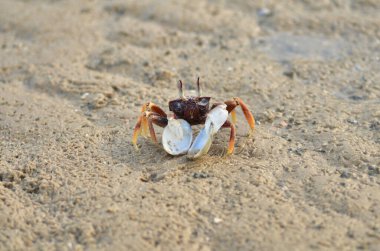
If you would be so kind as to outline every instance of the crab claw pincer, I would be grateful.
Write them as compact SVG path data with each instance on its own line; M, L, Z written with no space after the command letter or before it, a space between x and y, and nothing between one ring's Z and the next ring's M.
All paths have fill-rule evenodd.
M225 104L217 106L209 112L206 119L204 128L202 128L192 144L192 132L191 125L186 121L182 119L169 119L168 124L164 129L162 136L162 143L165 150L168 154L174 155L187 154L188 159L195 159L205 154L209 151L213 138L213 137L223 125L226 121L228 117L228 112Z
M208 113L205 123L205 126L201 130L195 139L187 153L187 157L190 159L195 159L207 153L209 150L214 136L227 120L228 116L228 112L226 109L226 105L222 104L217 106Z
M192 130L190 124L186 121L182 119L169 119L168 124L163 130L162 139L162 143L164 148L166 152L172 155L178 155L187 153L188 149L189 149L192 142Z

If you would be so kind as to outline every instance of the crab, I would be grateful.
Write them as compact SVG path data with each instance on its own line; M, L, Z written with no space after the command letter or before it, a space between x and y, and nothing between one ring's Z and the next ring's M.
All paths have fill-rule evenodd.
M181 80L178 81L179 98L174 100L169 101L169 110L174 113L170 117L157 105L151 102L146 103L142 106L140 115L133 131L132 142L136 149L138 149L137 142L139 134L145 137L150 137L154 143L158 143L153 124L164 128L162 135L162 143L164 148L169 154L174 155L187 154L188 158L193 159L197 158L207 153L211 145L213 137L220 128L230 128L230 136L227 153L228 155L234 153L234 148L236 133L235 127L236 121L236 115L235 108L240 106L243 113L249 125L250 130L248 135L252 135L255 125L255 119L245 103L238 97L233 98L222 103L216 103L210 106L211 97L206 96L202 96L202 92L199 77L197 79L197 91L196 96L185 96L183 84ZM191 126L204 124L204 126L200 131L194 141L192 139L193 135ZM229 114L231 117L231 121L227 119Z

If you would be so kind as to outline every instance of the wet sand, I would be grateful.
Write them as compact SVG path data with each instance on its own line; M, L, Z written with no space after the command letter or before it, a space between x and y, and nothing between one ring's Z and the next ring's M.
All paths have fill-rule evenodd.
M380 250L380 2L375 0L347 1L190 1L23 1L1 0L0 8L0 250L341 250ZM176 82L182 78L188 90L194 90L197 75L201 78L205 94L219 102L238 96L246 102L257 120L256 131L252 138L245 137L249 128L238 110L237 141L234 155L225 157L230 130L222 130L216 137L208 155L196 161L188 161L185 156L174 157L167 155L161 146L141 137L138 142L141 151L135 151L131 143L132 131L143 103L153 101L166 110L168 101L177 97ZM159 140L163 129L157 129Z

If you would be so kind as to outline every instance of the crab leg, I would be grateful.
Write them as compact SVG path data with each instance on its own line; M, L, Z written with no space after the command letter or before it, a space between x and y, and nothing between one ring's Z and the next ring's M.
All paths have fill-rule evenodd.
M148 109L146 110L151 111L157 113L163 117L167 117L167 114L157 105L151 102L149 102L148 104L147 102L147 107Z
M235 139L236 133L234 124L227 120L223 125L222 127L224 128L228 128L228 126L231 130L230 133L230 137L229 142L227 154L232 154L234 150Z
M144 114L147 109L147 106L148 104L144 105L143 105L141 109L141 114L143 114L139 117L141 117L141 135L146 138L148 135L148 122L146 116Z
M155 144L156 142L157 144L157 140L153 124L155 124L161 127L166 127L167 123L168 125L168 120L167 118L155 113L149 112L151 113L147 113L146 117L147 117L149 127L150 135Z
M147 102L149 103L144 104L141 109L141 114L139 117L134 129L132 137L132 142L136 149L138 149L137 146L137 141L138 137L140 134L145 137L149 136L148 135L148 129L151 137L154 142L158 142L157 141L152 123L156 124L164 128L167 124L167 116L165 112L158 106L151 102Z
M143 115L141 116L139 116L138 120L135 126L132 138L132 142L135 148L138 149L137 145L137 141L139 134L140 136L141 130L141 125L142 123Z
M236 97L231 100L225 101L225 103L227 106L227 108L226 108L229 113L231 113L232 121L234 123L236 123L236 116L235 111L234 109L238 106L240 106L247 121L250 127L250 133L248 134L252 134L254 130L255 124L255 120L252 114L249 110L247 106L240 98Z
M235 109L230 112L231 118L231 120L232 124L236 124L237 120L236 116L236 112Z
M148 135L148 123L147 116L143 116L146 111L151 111L159 114L164 117L167 117L166 113L158 106L155 104L151 102L148 102L141 107L141 115L142 113L141 125L142 129L141 134L142 136L147 137Z

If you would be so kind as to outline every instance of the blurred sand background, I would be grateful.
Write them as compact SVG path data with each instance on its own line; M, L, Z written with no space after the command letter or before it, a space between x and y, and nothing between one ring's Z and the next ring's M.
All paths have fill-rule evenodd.
M319 250L380 250L380 0L217 1L146 1L58 1L0 0L0 250ZM193 89L197 75L201 78L205 95L213 96L215 103L238 95L249 105L258 123L253 139L246 139L247 126L239 111L237 144L235 155L224 157L230 131L224 129L218 134L208 156L196 161L188 161L185 156L173 157L147 139L139 138L140 151L136 152L130 142L133 128L143 103L151 100L167 110L168 101L177 97L176 82L181 78L189 89ZM157 129L160 138L162 129Z

